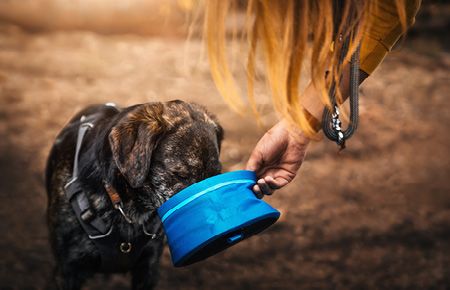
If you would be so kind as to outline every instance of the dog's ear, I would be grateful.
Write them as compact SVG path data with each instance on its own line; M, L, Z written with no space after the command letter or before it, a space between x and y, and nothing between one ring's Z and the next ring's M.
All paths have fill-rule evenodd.
M109 141L113 158L119 170L133 188L142 186L149 172L152 154L156 147L161 137L166 130L166 123L163 118L164 108L163 104L159 103L153 103L138 106L129 112L112 129L109 135Z
M205 110L205 113L207 117L206 120L209 122L213 124L214 130L216 135L218 148L220 154L221 147L221 144L224 138L224 131L223 127L220 124L216 116Z
M218 147L220 153L221 148L221 144L224 138L224 131L221 125L216 121L216 132Z

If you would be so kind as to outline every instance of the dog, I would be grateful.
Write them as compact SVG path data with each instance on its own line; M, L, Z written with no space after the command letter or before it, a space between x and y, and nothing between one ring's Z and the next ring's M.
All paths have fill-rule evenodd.
M177 100L163 103L159 102L142 104L121 109L110 104L89 106L74 116L58 135L49 155L46 170L46 184L48 197L47 218L51 246L56 263L49 289L80 289L85 281L96 273L111 273L132 272L132 289L153 289L158 281L158 270L164 242L163 231L155 210L166 200L185 187L221 172L221 165L219 159L223 130L215 117L199 105Z

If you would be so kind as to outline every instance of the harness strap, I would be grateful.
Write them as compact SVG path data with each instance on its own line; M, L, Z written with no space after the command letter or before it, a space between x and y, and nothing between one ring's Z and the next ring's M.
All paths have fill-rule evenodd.
M83 228L88 234L91 239L102 237L111 232L112 226L108 229L105 223L91 210L88 198L82 189L79 183L76 182L78 178L78 160L82 142L87 131L91 128L93 128L93 123L85 122L79 126L76 146L72 176L69 182L65 186L65 193L81 224ZM80 121L86 120L86 116L82 116Z
M93 128L93 124L89 122L86 122L81 125L78 132L76 148L74 160L74 163L72 177L77 177L78 175L78 164L79 154L84 136L86 133L88 129Z

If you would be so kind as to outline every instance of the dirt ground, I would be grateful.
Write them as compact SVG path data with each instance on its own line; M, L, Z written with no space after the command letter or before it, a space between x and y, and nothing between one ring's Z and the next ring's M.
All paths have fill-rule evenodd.
M185 268L173 268L168 250L163 253L159 289L448 289L450 282L450 136L448 132L450 113L448 104L450 55L447 43L439 36L424 36L418 25L417 35L412 33L399 51L391 53L384 63L362 87L361 123L358 131L344 152L338 154L336 146L325 140L313 144L297 178L293 183L266 200L282 212L282 219L267 231L205 261ZM252 149L264 130L257 127L251 115L240 116L232 112L224 103L213 86L199 40L192 39L186 47L185 39L120 35L105 35L80 31L28 32L3 23L0 31L0 289L43 289L53 264L48 242L45 221L46 198L43 175L47 155L55 136L73 114L87 104L113 101L123 106L142 102L171 100L176 98L201 103L218 116L226 132L222 155L225 170L242 169ZM84 289L128 289L129 276L114 275L107 277L99 276L88 282ZM275 122L276 115L268 110L263 119L268 124ZM261 106L267 108L266 101L261 100ZM260 95L268 94L260 89Z

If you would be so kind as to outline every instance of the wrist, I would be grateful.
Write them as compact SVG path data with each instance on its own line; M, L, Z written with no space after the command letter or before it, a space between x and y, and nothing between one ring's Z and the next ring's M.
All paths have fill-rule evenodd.
M311 140L311 138L306 135L302 130L293 124L284 119L283 119L275 126L280 126L286 131L289 136L290 141L291 140L295 140L296 143L301 146L307 146Z
M306 88L303 99L302 104L302 105L304 109L307 113L307 117L313 118L319 122L320 123L322 118L322 114L325 106L324 105L321 100L321 96L319 91L314 87L313 83L309 83L311 84Z

